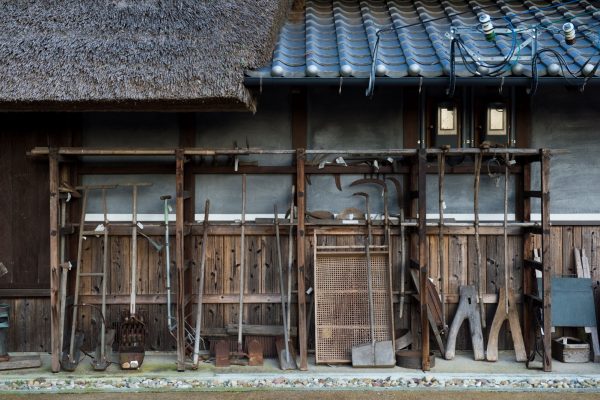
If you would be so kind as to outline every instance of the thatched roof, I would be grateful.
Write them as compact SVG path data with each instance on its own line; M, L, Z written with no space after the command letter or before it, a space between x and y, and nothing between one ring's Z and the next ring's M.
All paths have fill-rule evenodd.
M259 67L270 61L277 34L286 17L290 0L59 0L37 1L2 1L0 8L0 109L100 109L109 108L134 109L146 107L188 109L254 109L254 98L243 85L244 70Z

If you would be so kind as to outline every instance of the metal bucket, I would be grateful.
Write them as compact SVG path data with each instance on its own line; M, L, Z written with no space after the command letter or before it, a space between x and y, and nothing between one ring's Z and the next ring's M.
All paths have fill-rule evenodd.
M9 357L8 354L8 345L7 341L9 324L9 305L5 304L0 304L0 361L8 361Z

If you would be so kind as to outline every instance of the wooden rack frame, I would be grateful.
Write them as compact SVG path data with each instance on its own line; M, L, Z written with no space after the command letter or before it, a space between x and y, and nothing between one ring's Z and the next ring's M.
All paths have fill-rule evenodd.
M436 159L441 150L437 149L336 150L307 150L303 148L291 150L237 149L205 149L193 147L193 143L182 143L183 147L175 149L147 149L63 147L55 148L36 147L29 152L30 157L47 157L49 162L50 216L50 271L52 372L60 371L59 324L58 311L59 265L59 182L70 175L62 168L80 156L139 157L173 156L175 163L159 167L140 168L136 163L119 162L119 166L82 169L79 173L125 173L176 173L176 258L179 287L184 288L177 293L177 325L183 327L186 316L186 308L192 304L187 299L192 297L185 278L191 258L191 246L185 242L192 230L199 229L193 222L193 176L197 173L278 173L295 174L296 192L296 203L298 210L296 258L297 265L298 340L301 370L307 370L307 347L305 277L306 273L305 242L309 224L305 223L305 175L316 174L394 173L408 175L411 201L407 206L407 214L414 222L415 232L413 242L418 249L417 262L419 268L422 368L429 371L429 329L427 315L426 283L428 275L426 234L438 225L426 222L426 174L437 173L437 168L428 159ZM461 148L445 151L446 157L482 154L486 157L509 154L518 161L519 167L511 167L511 172L519 173L517 196L518 217L522 222L513 224L512 229L523 229L542 234L543 259L538 267L543 271L543 284L544 288L543 309L545 333L551 331L551 301L550 282L552 265L549 236L550 232L549 195L549 162L551 154L558 151L534 149L511 148L493 149ZM223 167L202 169L193 163L186 163L191 157L224 155L237 156L251 154L282 154L295 155L293 165L280 167L269 166L253 167L240 167L237 171ZM307 156L320 154L374 158L399 157L403 163L396 171L387 166L376 170L371 167L355 167L327 166L319 168L307 164ZM541 191L530 191L531 162L541 162ZM181 328L177 338L177 370L185 370L185 342ZM542 217L541 224L531 223L531 197L541 197ZM551 370L550 334L544 337L545 360L544 370ZM527 350L530 351L530 310L527 306L525 312L525 334ZM472 168L464 166L458 168L446 167L447 173L472 173ZM445 231L449 232L456 228L466 233L473 227L468 224L457 224L457 227L445 226ZM530 282L524 278L524 289L529 288ZM492 225L487 229L499 229Z

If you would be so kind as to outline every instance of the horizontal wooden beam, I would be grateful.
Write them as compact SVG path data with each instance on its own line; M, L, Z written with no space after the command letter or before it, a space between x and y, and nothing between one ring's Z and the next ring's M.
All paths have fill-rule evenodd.
M277 293L272 293L268 294L244 294L244 304L277 304L281 302L281 296ZM239 304L239 294L205 294L203 297L203 304ZM167 299L166 294L138 294L136 297L136 304L166 304ZM106 303L110 305L120 305L129 304L131 297L127 294L113 294L106 296ZM93 295L88 294L80 296L80 302L86 304L101 304L101 295ZM194 294L191 303L193 304L197 303L197 295ZM292 302L295 302L295 295L292 295Z
M83 175L102 175L145 174L172 175L175 169L174 163L164 162L142 162L131 160L133 161L81 163L78 172ZM234 174L239 175L243 174L258 175L264 174L275 175L291 175L295 173L295 167L291 166L249 165L239 165L237 170L231 165L214 165L192 164L188 167L192 174L221 174L225 175ZM307 166L305 173L309 175L350 174L368 174L372 173L387 174L405 174L409 173L409 168L403 165L395 167L388 165L381 166L377 169L367 165L351 165L347 166L337 165L327 165L322 168L315 166ZM445 174L473 174L473 164L469 162L454 166L446 165ZM429 162L426 167L426 174L437 175L439 171L436 162ZM497 165L491 165L488 172L493 173L502 173L504 168ZM523 170L519 164L510 168L511 174L520 174Z
M278 304L282 301L279 293L270 293L268 294L244 294L244 302L247 304ZM239 304L239 294L205 294L203 297L203 304ZM153 304L166 305L166 294L138 294L136 297L137 304L148 305ZM106 301L108 305L124 305L129 304L130 298L128 294L121 294L117 295L107 295ZM101 304L101 295L93 295L88 294L80 296L80 302L84 304ZM498 302L498 294L484 294L484 304L494 304ZM447 304L459 304L459 294L449 294L445 296ZM399 303L399 292L393 291L393 298L394 303ZM192 304L196 304L198 297L194 294L190 299ZM406 294L408 299L415 293L407 290ZM296 295L292 294L292 303L296 303ZM516 296L518 302L522 302L522 296Z
M57 149L58 155L67 156L175 156L177 148L105 148L83 147L61 147ZM541 154L539 149L527 148L491 148L487 149L473 148L456 148L445 150L431 148L426 150L427 155L436 155L444 152L446 156L456 156L482 154L491 156L509 154L513 156L537 156ZM365 156L370 157L383 157L392 156L415 157L418 149L364 149L358 150L336 149L307 149L306 154L311 155ZM295 155L297 150L289 149L266 149L256 148L234 149L198 148L184 148L184 156L229 156L258 154L285 155ZM49 156L49 147L35 147L27 154L31 156ZM569 150L559 149L547 151L552 154L566 154Z
M0 298L17 298L40 297L50 297L50 289L48 288L29 289L25 288L24 289L12 288L8 288L4 289L0 289Z
M331 223L314 222L306 223L307 232L318 230L319 234L334 235L362 235L366 233L366 228L363 222L351 225L345 224L340 221L331 221ZM209 228L209 235L214 236L225 235L239 235L240 229L239 223L213 223ZM274 227L270 224L266 225L262 224L258 225L247 223L244 234L252 236L262 235L271 236L275 234ZM449 235L474 235L474 229L473 224L465 223L458 226L443 226L443 233ZM109 236L127 236L131 234L131 229L128 223L112 223L109 229ZM164 225L159 223L144 223L144 234L151 236L164 236ZM503 228L495 223L494 227L481 224L480 235L503 235ZM188 224L189 233L196 236L202 235L204 229L202 224ZM508 235L514 236L522 234L524 227L516 226L509 226ZM439 229L436 223L431 223L427 228L427 235L437 234ZM384 229L376 225L372 229L373 235L384 235ZM389 230L392 236L400 236L400 229L395 225ZM285 235L288 231L289 227L281 222L280 232ZM93 230L95 225L86 225L85 230ZM414 228L414 224L407 223L407 227ZM174 224L170 224L172 233ZM78 230L68 230L74 233Z

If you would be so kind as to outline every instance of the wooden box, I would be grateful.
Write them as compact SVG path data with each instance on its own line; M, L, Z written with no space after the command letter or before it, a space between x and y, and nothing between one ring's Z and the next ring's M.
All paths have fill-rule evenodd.
M561 337L552 340L552 353L553 357L560 361L567 363L579 363L588 362L590 359L590 348L589 344L573 337Z

